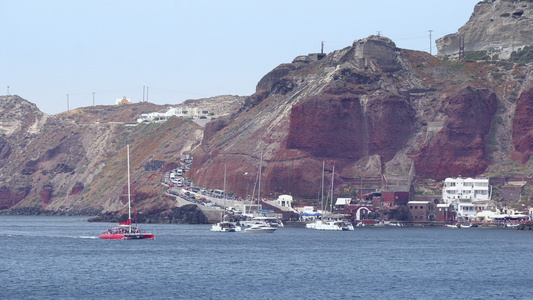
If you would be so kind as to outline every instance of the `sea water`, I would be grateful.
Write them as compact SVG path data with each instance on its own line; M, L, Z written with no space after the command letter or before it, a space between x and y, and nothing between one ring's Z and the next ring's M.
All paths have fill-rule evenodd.
M397 227L357 227L355 231L319 231L297 227L280 228L276 232L256 234L210 232L210 225L140 224L140 229L155 233L155 240L101 240L96 237L113 223L88 223L83 217L44 217L0 216L0 299L505 299L533 299L532 266L533 232L486 228L455 229L443 227L415 228Z

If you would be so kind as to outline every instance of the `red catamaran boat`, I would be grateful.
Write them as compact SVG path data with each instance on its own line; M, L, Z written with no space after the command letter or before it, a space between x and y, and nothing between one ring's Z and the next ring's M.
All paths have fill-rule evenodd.
M132 226L131 221L131 199L130 176L129 151L129 145L127 145L127 160L128 162L127 167L128 189L128 221L120 223L118 227L110 228L99 236L100 239L110 239L114 240L133 239L154 239L154 235L145 231L141 231L137 226L136 212L134 208L135 220L135 226Z

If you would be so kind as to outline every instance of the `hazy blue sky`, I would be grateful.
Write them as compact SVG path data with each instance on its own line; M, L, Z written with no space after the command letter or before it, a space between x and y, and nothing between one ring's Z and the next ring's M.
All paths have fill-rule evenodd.
M176 104L185 100L221 95L251 95L261 77L280 64L291 62L296 56L320 51L320 43L324 40L324 51L328 53L351 45L353 41L380 32L394 41L398 47L429 52L429 30L433 30L433 40L447 34L453 33L468 20L478 0L384 0L380 1L358 0L317 1L313 0L199 0L181 1L159 0L0 0L0 63L2 71L0 75L0 94L16 94L34 103L46 114L55 114L67 110L67 93L70 109L93 105L93 91L96 105L114 105L115 99L125 96L137 103L143 99L143 86L149 87L149 102L161 104ZM436 55L437 50L433 43L432 53Z

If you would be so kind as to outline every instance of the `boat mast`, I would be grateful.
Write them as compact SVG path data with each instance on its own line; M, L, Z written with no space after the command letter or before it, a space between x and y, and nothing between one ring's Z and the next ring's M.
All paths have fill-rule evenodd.
M258 213L261 208L261 203L260 205L261 197L260 199L261 189L261 184L262 166L263 157L263 153L261 150L260 163L259 171L258 192Z
M332 212L333 201L334 185L334 180L335 166L333 166L332 176L331 185L331 196L330 209L331 214Z
M324 179L325 165L325 161L323 161L322 175L321 192L321 206L323 212L324 210Z
M224 175L223 188L224 206L221 217L221 222L225 221L224 220L225 211L226 207L226 173L227 167L225 163L224 166Z
M131 233L131 199L130 180L130 171L129 152L129 143L127 146L127 171L128 189L128 219L130 224L129 226L129 230Z

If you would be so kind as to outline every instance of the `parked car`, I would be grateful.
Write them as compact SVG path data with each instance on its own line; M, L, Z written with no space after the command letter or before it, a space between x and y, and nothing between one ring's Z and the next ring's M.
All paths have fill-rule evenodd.
M223 192L225 191L215 189L214 191L213 189L212 195L217 198L223 198L225 193Z

